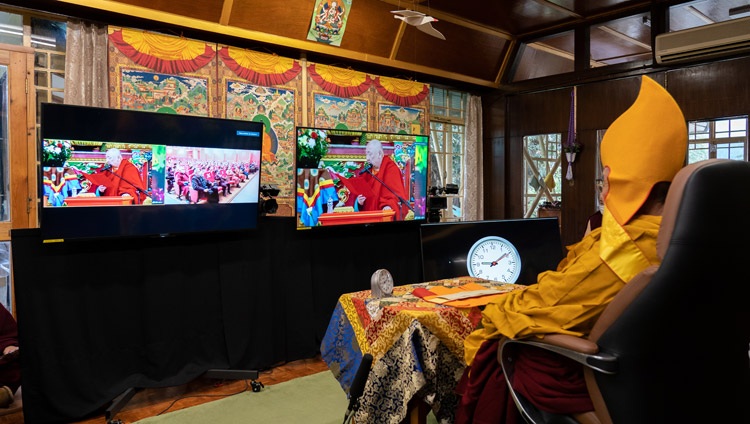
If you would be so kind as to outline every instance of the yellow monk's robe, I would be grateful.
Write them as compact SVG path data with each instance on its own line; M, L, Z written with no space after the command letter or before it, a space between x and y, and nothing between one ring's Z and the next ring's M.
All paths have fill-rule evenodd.
M470 334L465 341L465 358L467 365L471 364L483 340L503 337L516 338L553 333L580 336L588 335L596 320L608 304L632 276L649 266L660 262L656 252L656 240L662 216L640 215L635 217L624 227L616 227L621 233L610 236L606 235L614 221L608 222L606 215L604 225L588 234L578 243L568 247L568 254L558 265L556 270L543 272L538 275L536 283L524 289L508 293L486 306L482 314L481 326ZM625 278L621 278L599 255L604 230L610 253L609 263L629 261L634 254L641 256L635 266L631 265Z

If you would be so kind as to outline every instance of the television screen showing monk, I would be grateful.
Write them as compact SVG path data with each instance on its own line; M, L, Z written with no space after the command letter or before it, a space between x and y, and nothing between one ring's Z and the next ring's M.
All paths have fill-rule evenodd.
M302 229L325 226L405 221L422 221L426 220L427 180L427 168L429 137L425 135L409 134L399 134L305 127L297 127L296 177L296 206L297 228Z
M43 207L82 206L113 206L230 203L258 203L260 151L201 147L188 147L59 139L44 139L42 145L42 165Z

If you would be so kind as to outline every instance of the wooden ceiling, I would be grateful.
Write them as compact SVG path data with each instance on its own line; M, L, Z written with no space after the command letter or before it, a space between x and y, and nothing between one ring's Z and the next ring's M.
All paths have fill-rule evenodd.
M674 29L730 19L728 9L749 3L742 0L665 1L623 0L352 0L344 35L339 47L306 40L316 2L312 0L282 0L278 1L236 0L60 0L43 2L45 11L72 10L85 19L93 12L107 16L125 16L168 26L172 31L181 28L211 33L241 41L234 46L282 54L292 51L311 59L323 58L329 64L351 66L353 61L384 68L388 75L432 82L445 81L480 87L501 88L515 80L512 71L527 72L529 78L541 64L535 60L548 60L552 54L564 65L572 68L574 47L572 30L577 27L589 27L591 36L591 65L595 67L631 60L650 60L652 36L649 19L652 8L668 9L670 5L680 5L672 11L670 24ZM446 36L446 40L435 38L395 18L391 11L402 9L416 10L438 18L433 26ZM527 60L524 65L516 65L519 47L533 42L547 53Z

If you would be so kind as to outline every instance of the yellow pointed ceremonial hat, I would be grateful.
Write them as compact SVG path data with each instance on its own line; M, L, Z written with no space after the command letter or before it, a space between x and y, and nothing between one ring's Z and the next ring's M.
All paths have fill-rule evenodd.
M602 140L600 149L602 166L610 168L609 179L609 192L604 200L607 209L620 225L625 225L644 203L654 185L662 181L672 181L673 177L683 166L687 148L687 124L680 108L670 94L659 84L651 78L643 76L639 93L634 103L611 124Z

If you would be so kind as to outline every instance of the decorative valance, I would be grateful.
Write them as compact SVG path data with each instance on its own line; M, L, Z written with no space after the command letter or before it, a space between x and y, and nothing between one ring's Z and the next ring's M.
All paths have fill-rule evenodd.
M400 106L411 106L421 102L430 94L429 85L417 82L407 80L384 77L381 76L374 79L373 83L380 94L387 100Z
M336 96L350 98L361 95L369 88L372 83L370 76L364 73L353 70L318 64L309 64L308 71L313 81L326 91Z
M216 54L211 45L204 42L190 40L180 37L168 36L141 31L120 29L112 32L109 36L110 42L121 52L137 64L158 72L172 74L178 74L190 72L194 72L210 63Z
M256 85L267 86L282 85L287 83L296 77L301 72L302 68L298 61L288 58L281 57L276 55L256 52L242 49L225 46L219 49L218 55L224 64L233 72L238 76L251 82Z

